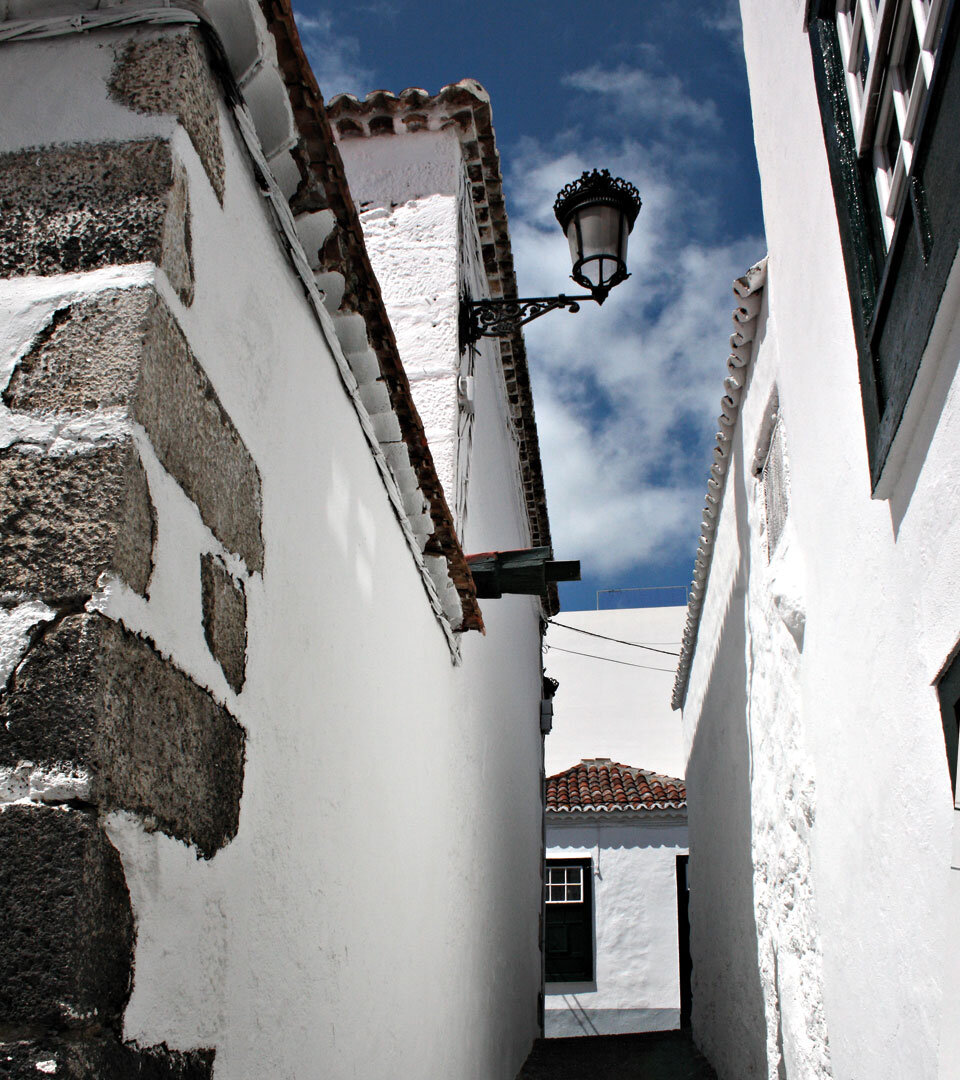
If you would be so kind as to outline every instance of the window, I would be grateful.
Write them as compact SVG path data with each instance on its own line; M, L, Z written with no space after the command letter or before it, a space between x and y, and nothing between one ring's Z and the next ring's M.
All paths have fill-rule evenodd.
M954 798L956 801L957 785L958 744L960 733L960 654L950 664L939 680L938 688L947 762Z
M545 977L548 982L572 982L591 981L593 976L592 862L587 859L547 860L545 874Z
M548 865L547 870L545 903L583 903L583 866L552 865Z
M838 0L835 18L845 74L846 92L857 153L870 164L881 219L884 250L889 250L907 175L910 171L921 109L928 93L934 64L934 52L946 0L907 0L899 4L882 1L879 13L875 0Z
M873 488L877 487L925 349L960 238L960 210L955 194L955 178L960 168L960 72L954 60L960 17L959 5L943 0L809 0L808 27L851 301Z

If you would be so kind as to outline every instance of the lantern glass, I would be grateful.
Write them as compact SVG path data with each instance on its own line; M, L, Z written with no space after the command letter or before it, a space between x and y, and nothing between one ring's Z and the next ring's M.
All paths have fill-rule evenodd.
M560 190L554 205L554 212L568 239L573 264L572 279L591 291L593 299L602 304L610 289L629 277L626 264L627 239L641 207L641 198L635 186L620 178L612 177L606 169L586 172Z
M626 254L628 230L620 207L602 203L588 204L578 208L568 224L567 233L575 279L586 287L608 289L626 276Z

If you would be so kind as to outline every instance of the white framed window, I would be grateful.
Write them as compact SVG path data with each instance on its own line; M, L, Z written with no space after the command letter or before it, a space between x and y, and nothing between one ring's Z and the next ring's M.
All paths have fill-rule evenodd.
M879 202L885 247L889 249L906 179L910 172L919 119L932 77L936 47L947 0L837 0L836 23L845 72L847 94L858 154L870 162Z
M548 865L546 869L545 888L545 903L550 904L564 903L577 904L582 903L584 898L583 883L583 866L556 866Z

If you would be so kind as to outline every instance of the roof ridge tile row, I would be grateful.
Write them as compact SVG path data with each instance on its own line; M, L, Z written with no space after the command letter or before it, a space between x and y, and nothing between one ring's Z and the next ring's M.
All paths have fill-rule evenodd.
M548 812L616 811L642 810L682 810L686 808L686 789L684 780L603 758L599 759L584 759L579 763L546 779L546 808Z

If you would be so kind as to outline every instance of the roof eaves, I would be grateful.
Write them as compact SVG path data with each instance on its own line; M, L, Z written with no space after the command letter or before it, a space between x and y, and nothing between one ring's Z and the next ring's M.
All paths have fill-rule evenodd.
M22 0L14 19L0 2L0 43L140 25L195 25L205 34L231 110L294 267L319 318L406 537L418 561L426 590L456 654L458 648L450 630L483 629L476 589L443 494L376 281L363 244L362 233L317 84L301 47L289 0L180 0L176 6L134 2L102 11L97 0ZM320 276L332 287L327 295L318 285Z
M290 152L299 169L301 179L289 202L297 218L332 210L336 225L326 230L317 252L317 277L326 280L335 275L342 277L342 290L334 316L335 326L344 320L344 352L354 371L363 393L365 382L385 386L407 455L398 454L397 443L388 429L381 442L403 495L410 494L411 482L403 480L411 467L427 504L429 521L423 536L422 514L413 513L412 526L420 525L426 564L436 566L439 556L457 593L462 614L458 630L484 629L475 587L410 389L377 280L364 245L362 230L319 88L300 41L290 0L260 0L260 5L275 42L278 60L299 137ZM357 355L355 329L349 325L351 315L361 316L367 336ZM375 353L377 371L371 372L363 344ZM339 291L339 280L328 291L333 294Z
M682 709L685 703L694 653L696 649L701 617L713 558L715 537L723 501L733 445L733 434L739 418L742 393L753 357L756 326L767 276L767 258L764 257L733 283L733 290L740 302L733 312L734 333L730 336L730 354L727 360L728 375L724 380L724 393L721 399L721 413L701 524L702 528L689 595L686 621L671 702L673 710Z
M686 800L680 801L669 800L648 804L602 805L587 805L546 807L546 813L551 814L576 813L602 813L611 814L633 812L645 813L686 809L687 805Z
M464 79L431 95L421 88L409 88L397 94L378 89L361 100L350 94L337 94L327 105L327 114L341 139L414 131L454 129L459 136L473 199L490 297L517 298L517 287L500 168L488 94L476 80ZM518 446L522 488L533 546L552 546L538 435L523 333L519 330L500 340L500 352L508 402ZM551 615L559 611L557 585L551 583L545 604Z

